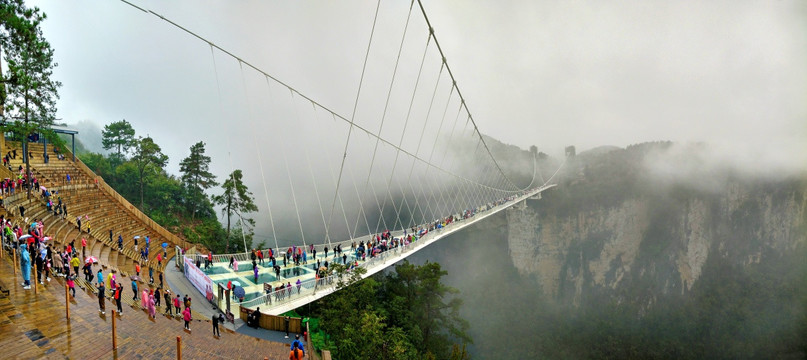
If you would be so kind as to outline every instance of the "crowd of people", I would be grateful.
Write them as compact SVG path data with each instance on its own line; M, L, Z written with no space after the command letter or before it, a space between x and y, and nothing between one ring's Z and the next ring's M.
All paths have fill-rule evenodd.
M42 234L44 226L41 219L33 222L24 229L15 225L1 214L0 221L3 227L2 236L6 246L16 252L23 281L21 285L25 290L31 290L32 280L44 285L51 280L51 276L64 277L72 300L75 300L79 274L80 271L87 286L94 285L98 298L99 313L105 314L105 300L109 299L116 305L117 313L122 316L125 296L124 281L114 268L105 273L104 269L93 256L86 256L86 238L81 239L81 254L74 239L60 248L50 243L51 238ZM140 306L147 311L149 317L156 318L157 307L162 306L161 299L165 299L165 315L180 317L184 322L184 328L189 331L192 319L191 304L191 297L187 295L181 298L179 294L172 298L172 292L164 286L162 271L157 273L158 282L154 280L154 267L148 266L149 280L147 284L140 284L138 276L141 270L140 263L135 263L135 276L130 277L132 296L132 300L140 300ZM36 279L31 277L35 271ZM214 331L218 334L218 325Z
M270 304L274 301L282 301L301 294L304 286L308 288L300 278L301 273L308 272L299 270L311 262L311 267L314 272L314 287L328 285L333 282L334 264L339 263L349 271L359 266L364 262L379 256L383 253L412 243L432 232L446 227L460 220L468 219L479 213L511 201L522 195L528 194L529 190L519 194L515 194L483 205L473 209L469 209L423 225L404 229L401 235L395 236L388 230L372 235L366 241L350 242L350 251L343 250L343 246L348 246L347 242L318 247L312 244L305 246L290 246L283 251L279 249L253 249L249 251L248 256L251 263L251 275L255 284L259 284L260 276L259 265L264 267L267 261L275 275L274 281L263 282L264 302ZM199 269L210 270L214 263L213 254L197 255L196 265ZM238 292L241 296L237 296L232 281L228 281L225 288L231 291L232 298L242 302L246 300L244 291ZM239 271L239 262L235 255L229 255L229 268L235 272L248 271L242 267Z
M4 248L13 252L22 278L21 288L31 290L34 281L42 285L49 283L53 277L63 277L68 290L69 300L76 301L76 286L84 290L87 285L98 294L98 312L106 315L106 299L112 301L118 313L122 317L125 297L124 281L116 269L106 270L94 257L87 254L87 238L92 232L89 215L76 216L75 223L81 237L59 244L44 233L45 226L43 218L28 220L24 204L16 209L20 215L13 221L0 214L0 240ZM159 269L166 255L165 250L156 256L158 270L156 282L153 266L148 266L148 283L141 283L139 277L142 268L138 261L134 266L135 276L129 278L132 297L151 318L156 318L158 307L164 306L166 316L178 317L183 321L185 330L189 331L193 318L190 295L173 294L170 289L164 287L163 274ZM35 193L39 194L49 215L67 220L67 205L57 190L52 191L40 185L36 176L26 176L23 166L19 166L17 177L0 179L0 206L4 206L3 199L29 187ZM148 263L151 238L146 236L140 248L139 236L134 238L134 252L139 253L141 262ZM223 315L217 314L211 317L214 337L220 336L219 325L225 321ZM11 169L10 160L17 158L17 150L12 150L3 157L3 165ZM123 252L123 236L118 234L118 250ZM113 244L113 231L109 230L109 241ZM72 182L69 173L66 177L66 183ZM56 154L62 160L64 155Z

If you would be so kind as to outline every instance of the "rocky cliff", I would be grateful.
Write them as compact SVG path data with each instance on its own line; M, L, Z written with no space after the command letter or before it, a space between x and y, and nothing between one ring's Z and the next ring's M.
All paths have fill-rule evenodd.
M539 200L529 200L526 206L512 207L507 213L507 240L512 261L521 274L536 277L546 295L576 303L590 293L607 294L619 301L641 302L650 305L662 294L687 294L703 274L705 264L710 257L719 257L725 261L741 266L768 261L776 261L798 247L807 245L806 186L801 179L747 179L727 174L720 185L706 189L690 184L656 182L642 162L648 154L647 149L627 149L576 160L567 171L566 180ZM642 283L642 290L629 292L624 290Z

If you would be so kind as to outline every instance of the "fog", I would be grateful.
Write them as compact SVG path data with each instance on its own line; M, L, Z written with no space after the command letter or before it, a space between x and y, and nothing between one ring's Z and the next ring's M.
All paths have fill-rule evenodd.
M389 1L130 1L165 17L239 57L240 61L151 14L119 1L84 1L30 0L49 14L42 31L55 50L55 78L63 83L56 117L81 131L79 137L90 149L99 150L98 130L106 124L126 118L141 136L152 136L170 159L166 171L177 176L180 162L195 142L204 141L219 183L234 169L241 169L259 207L255 240L271 246L323 242L328 224L333 241L427 221L509 194L484 187L513 190L548 180L562 160L564 146L575 145L579 152L602 145L625 146L648 141L674 141L672 148L646 156L643 164L653 185L688 184L691 188L719 192L729 174L776 179L807 172L807 4L803 1L610 1L424 1L424 6L457 83L453 85L416 1L410 15L409 1ZM449 284L462 288L467 305L462 316L475 319L476 353L494 354L512 339L518 346L558 349L552 341L574 348L593 326L572 321L601 320L597 310L569 320L550 306L573 308L543 296L534 279L519 276L504 244L504 214L434 245L414 257L414 261L437 260L450 272ZM681 311L679 317L648 324L664 330L694 318ZM728 266L710 274L716 285L734 273ZM709 319L723 320L718 306L697 329L710 328ZM527 150L532 145L550 157L536 162ZM670 331L685 347L700 340ZM534 337L514 338L513 329L531 333ZM488 149L503 155L494 161L487 156ZM762 275L785 273L774 266ZM475 317L483 311L501 316ZM645 328L625 326L642 335ZM706 283L701 294L712 296ZM456 89L462 92L469 115ZM633 291L652 291L637 285ZM736 290L748 284L738 280Z
M171 159L166 170L174 175L193 142L206 141L212 171L221 180L234 169L242 169L259 206L257 238L296 242L323 238L325 225L330 222L334 236L344 237L396 226L395 218L407 213L407 222L427 221L474 204L457 202L475 191L462 177L498 188L525 187L531 180L530 156L521 158L511 186L498 172L481 145L433 41L427 43L428 28L416 2L410 14L408 2L381 2L375 18L376 3L357 1L295 3L291 2L131 1L135 5L167 17L297 90L289 88L157 17L119 1L30 1L49 14L43 31L56 51L55 77L62 82L57 118L81 129L88 123L103 125L123 118L132 123L140 136L151 135ZM706 163L763 164L768 173L800 171L807 162L807 106L805 5L801 2L619 3L584 2L540 3L521 1L462 3L449 1L423 3L468 108L482 133L525 149L532 145L558 159L567 144L583 149L606 144L620 146L651 140L706 143L717 149ZM677 165L660 161L659 173L685 176ZM481 192L474 202L485 201L500 194ZM375 19L375 28L366 63L365 53ZM314 106L304 95L324 106Z

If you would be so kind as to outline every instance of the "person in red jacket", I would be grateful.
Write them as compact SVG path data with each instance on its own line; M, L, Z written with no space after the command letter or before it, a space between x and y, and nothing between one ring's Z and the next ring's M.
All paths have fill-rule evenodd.
M179 294L177 294L173 301L173 304L176 310L176 314L179 315L181 311Z
M119 283L116 288L114 294L114 298L116 302L117 308L119 314L122 315L122 307L121 298L123 289L122 288L122 284Z

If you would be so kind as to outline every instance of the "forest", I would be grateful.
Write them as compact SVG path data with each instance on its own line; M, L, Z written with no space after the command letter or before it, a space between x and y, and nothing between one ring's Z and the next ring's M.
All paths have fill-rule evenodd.
M211 158L205 154L205 143L200 141L190 147L188 156L180 161L180 177L170 174L163 170L169 158L162 153L162 148L149 137L137 136L135 130L129 122L122 120L105 125L102 134L103 147L111 152L107 155L86 151L80 145L77 149L78 157L92 170L101 177L120 194L163 227L193 243L200 243L215 253L226 253L246 250L234 245L244 243L252 244L254 221L249 215L258 211L252 194L243 182L243 170L235 169L220 185L209 169ZM216 212L218 206L225 220L223 225L220 221ZM208 189L217 195L208 195ZM263 247L262 243L254 246Z
M341 290L296 311L302 315L319 318L319 326L326 338L315 337L315 347L330 349L335 359L441 359L462 360L470 358L465 346L473 341L467 333L469 323L459 315L463 302L458 290L444 284L442 280L448 274L439 263L427 262L421 265L414 265L405 260L385 271L360 281L360 276L364 269L359 267L348 273L343 267L336 265L336 271L345 278L336 285Z

